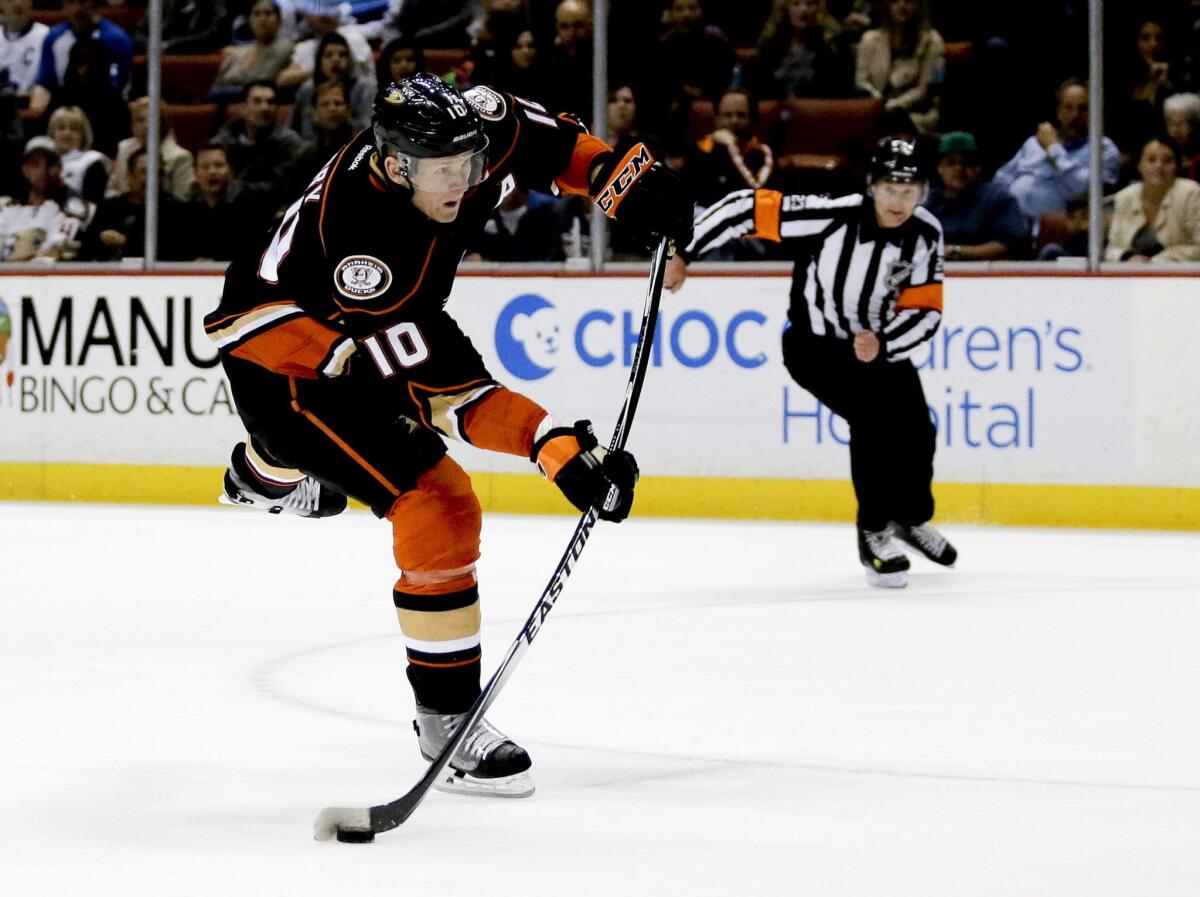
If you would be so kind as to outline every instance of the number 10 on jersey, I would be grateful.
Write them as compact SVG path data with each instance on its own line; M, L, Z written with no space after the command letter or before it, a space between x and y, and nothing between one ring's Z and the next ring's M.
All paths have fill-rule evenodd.
M402 368L412 368L426 361L430 355L430 350L419 329L414 322L402 322L388 328L380 333L366 338L362 341L383 377L390 378L396 374L396 365Z

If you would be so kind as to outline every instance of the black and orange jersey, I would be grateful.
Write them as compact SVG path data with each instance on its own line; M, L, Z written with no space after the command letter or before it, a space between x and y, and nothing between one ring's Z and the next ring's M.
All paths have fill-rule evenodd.
M564 193L588 194L588 174L611 147L587 133L574 117L549 113L540 105L485 87L477 87L464 94L484 123L489 140L486 177L466 194L453 223L436 223L413 206L410 193L387 178L370 129L363 130L330 159L263 244L251 248L230 266L220 306L205 318L205 330L225 355L251 362L275 374L304 379L337 376L355 352L366 352L382 370L418 364L422 354L437 349L426 344L421 321L441 313L466 247L476 239L493 211L517 183L527 189L548 190L553 182Z

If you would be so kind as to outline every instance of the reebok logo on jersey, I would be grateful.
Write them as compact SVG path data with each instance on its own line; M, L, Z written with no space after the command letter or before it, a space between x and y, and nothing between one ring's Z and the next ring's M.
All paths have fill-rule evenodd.
M345 258L338 266L335 273L335 286L340 294L350 299L365 301L383 294L389 288L392 278L390 270L381 260L370 256L362 255Z
M374 144L366 144L361 148L348 167L349 172L355 170L366 156L374 149Z

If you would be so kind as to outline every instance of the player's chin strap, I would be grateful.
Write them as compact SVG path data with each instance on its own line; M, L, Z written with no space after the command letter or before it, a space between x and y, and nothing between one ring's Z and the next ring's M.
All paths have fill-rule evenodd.
M392 802L365 808L324 808L313 825L316 840L328 840L336 835L339 840L353 842L371 841L376 834L396 828L406 821L442 774L453 756L489 708L523 656L529 649L563 591L566 581L574 570L598 518L597 508L592 507L583 514L566 549L534 608L493 675L467 714L455 737L450 739L419 781L402 797ZM646 360L656 325L667 259L672 247L667 238L661 238L655 250L651 264L651 276L639 336L624 399L609 446L611 452L624 448L639 400L647 368Z

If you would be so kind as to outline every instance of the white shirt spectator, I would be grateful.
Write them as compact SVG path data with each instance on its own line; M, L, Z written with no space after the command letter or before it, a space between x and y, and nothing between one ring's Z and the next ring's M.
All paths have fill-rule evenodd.
M19 95L29 94L36 80L41 56L42 46L50 28L46 25L32 20L22 34L9 34L5 28L0 27L0 70L7 79L7 85Z
M65 244L71 239L78 228L78 221L67 216L55 201L48 199L37 206L10 204L0 210L0 261L25 260L32 258L56 258Z
M341 25L337 31L345 38L356 66L356 77L369 84L375 84L375 67L374 58L370 46L357 25ZM315 67L315 55L319 40L314 37L296 44L290 65L312 72Z
M63 181L73 193L83 195L85 177L93 165L98 164L102 165L107 176L111 163L103 154L96 150L71 149L61 156L62 171L61 176Z

